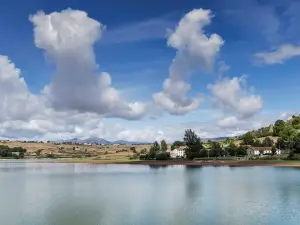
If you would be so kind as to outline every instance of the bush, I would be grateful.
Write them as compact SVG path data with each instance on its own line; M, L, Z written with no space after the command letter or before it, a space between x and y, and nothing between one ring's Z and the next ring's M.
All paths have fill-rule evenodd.
M132 154L134 155L130 156L130 160L133 160L138 159L138 155L136 154Z
M20 152L19 154L19 158L24 158L25 156L24 152Z
M200 150L198 158L199 157L200 158L204 157L208 157L208 151L205 149L201 149L203 150Z
M147 152L147 148L146 150L145 148L141 150L140 153L141 154L146 154Z
M149 158L148 155L149 154L141 154L139 157L140 160L147 160Z
M287 160L300 160L300 154L290 153L287 158Z
M192 160L195 158L199 157L199 153L195 152L190 152L192 153L187 154L187 159Z
M47 153L46 158L54 158L56 157L52 154L48 154Z
M20 157L18 155L14 154L13 155L14 159L20 159Z
M168 160L170 158L170 154L165 152L160 152L162 153L158 153L155 155L155 159L158 160Z
M130 150L134 153L136 153L136 148L135 147L131 147Z

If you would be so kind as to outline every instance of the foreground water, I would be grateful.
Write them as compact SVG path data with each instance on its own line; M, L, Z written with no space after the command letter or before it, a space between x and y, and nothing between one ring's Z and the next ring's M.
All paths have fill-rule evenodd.
M0 224L7 225L121 225L133 224L138 225L189 225L200 224L257 225L261 224L288 225L298 225L300 220L300 170L296 168L250 167L237 168L229 167L190 167L186 166L156 167L133 165L100 165L78 164L61 164L0 161Z

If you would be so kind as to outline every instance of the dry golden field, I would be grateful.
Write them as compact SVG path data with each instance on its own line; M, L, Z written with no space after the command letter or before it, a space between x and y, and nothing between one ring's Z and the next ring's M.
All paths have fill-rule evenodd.
M136 152L140 152L142 149L146 149L148 151L151 145L150 144L140 145L91 145L77 144L79 145L71 144L42 143L36 142L33 143L17 141L1 141L0 144L2 145L6 145L10 147L24 147L27 151L25 156L30 157L42 156L41 157L51 154L57 157L67 158L86 157L91 157L101 159L111 159L128 158L135 153L131 149L133 146L136 150Z

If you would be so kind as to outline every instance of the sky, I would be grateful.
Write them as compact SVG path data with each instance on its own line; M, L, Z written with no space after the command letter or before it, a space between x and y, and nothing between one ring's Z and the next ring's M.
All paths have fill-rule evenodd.
M300 18L299 14L300 2L295 0L280 1L276 0L206 0L164 1L148 0L109 1L75 0L27 0L25 4L15 0L0 0L0 139L45 140L97 137L109 140L150 141L165 139L169 142L182 139L185 129L193 129L201 138L230 137L265 126L279 119L286 119L299 112L300 58Z

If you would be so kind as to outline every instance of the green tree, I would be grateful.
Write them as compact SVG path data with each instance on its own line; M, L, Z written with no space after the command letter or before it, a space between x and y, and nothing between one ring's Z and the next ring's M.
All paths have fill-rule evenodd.
M276 153L276 147L274 145L271 150L272 151L272 155L275 155Z
M297 130L292 127L292 125L286 125L280 133L280 137L285 141L291 141L296 137L298 133Z
M148 155L150 159L154 159L157 152L158 153L160 151L160 147L157 141L156 140L150 148L149 153Z
M136 153L137 152L135 147L130 147L130 150L134 153Z
M300 124L300 116L296 116L294 115L292 119L292 126L297 129L298 129L298 128Z
M285 125L285 122L282 120L277 120L274 125L273 130L273 135L276 136L280 136L280 133L283 129Z
M183 146L186 144L183 142L178 140L176 141L172 144L172 145L176 147L177 146Z
M160 146L156 140L153 144L153 147L155 152L159 152L160 150Z
M247 154L247 148L245 147L240 147L238 148L237 149L237 156L246 156Z
M20 158L24 158L25 156L24 151L20 152L19 151L19 156Z
M221 149L220 143L218 142L211 142L211 149L213 150L217 149Z
M278 138L276 143L275 146L279 149L281 149L283 144L283 142L282 138Z
M272 147L274 144L273 140L271 138L267 137L263 140L262 145L265 147Z
M252 145L254 142L254 138L252 132L248 132L244 134L242 138L243 144L248 145Z
M141 150L140 153L141 154L146 154L147 152L147 148L146 150L145 148Z
M262 144L259 139L256 139L252 144L252 146L258 147L262 146Z
M167 150L167 144L165 140L162 140L161 143L161 151L166 152Z
M236 156L238 147L233 143L229 143L231 144L227 147L227 151L230 156Z
M155 155L155 159L158 160L168 160L170 158L170 154L167 152L159 152Z
M295 153L300 153L300 133L297 135L296 135L293 141L294 141L294 149Z
M200 137L198 137L196 133L192 130L191 129L187 129L186 131L185 129L184 141L187 147L186 150L186 154L188 159L192 159L199 156L199 153L202 148L203 148Z

